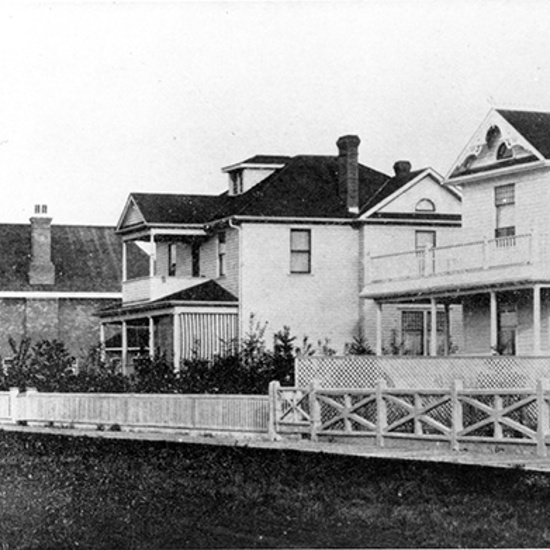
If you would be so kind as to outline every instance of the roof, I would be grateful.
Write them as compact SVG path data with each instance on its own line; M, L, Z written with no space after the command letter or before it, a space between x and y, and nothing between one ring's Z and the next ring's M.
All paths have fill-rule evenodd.
M256 155L243 161L238 164L285 164L290 161L293 157L285 156L263 155Z
M236 302L239 300L231 293L212 280L208 280L195 286L188 288L155 301L154 303L159 303L180 301L191 302Z
M51 225L52 258L55 268L55 285L30 285L28 276L31 256L31 224L0 224L0 291L97 292L121 292L122 254L122 242L120 237L116 235L114 227L94 226ZM137 261L146 261L144 254L133 244L131 253L136 255Z
M216 220L234 216L325 218L353 218L357 216L349 213L345 201L338 194L338 156L316 156L302 155L291 158L282 169L277 170L243 194L231 197L227 192L220 195L194 195L152 194L136 193L131 195L146 222L152 224L205 224ZM383 199L389 194L408 181L397 180L390 178L389 184L387 175L359 163L359 196L360 208Z
M550 158L550 113L529 111L501 110L496 111L508 122L528 141L546 158Z

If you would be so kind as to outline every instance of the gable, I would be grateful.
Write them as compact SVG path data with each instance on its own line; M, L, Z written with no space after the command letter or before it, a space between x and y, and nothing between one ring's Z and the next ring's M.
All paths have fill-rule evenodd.
M405 189L400 193L396 193L394 197L380 208L377 211L381 213L411 213L420 212L452 214L461 214L461 204L460 200L456 195L445 188L430 174L427 173L411 186ZM430 211L426 208L430 205L425 201L430 201L434 206L434 210Z
M498 111L492 110L477 130L450 170L448 179L535 161L543 159L543 157L533 144L529 141L505 118Z
M134 226L141 224L145 222L145 220L142 214L133 197L130 196L124 209L117 227L117 230Z

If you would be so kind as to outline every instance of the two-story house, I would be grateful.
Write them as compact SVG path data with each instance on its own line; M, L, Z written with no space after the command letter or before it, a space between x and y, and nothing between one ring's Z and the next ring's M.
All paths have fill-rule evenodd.
M463 202L463 228L456 234L458 238L452 246L442 246L438 243L420 253L413 249L402 255L378 255L370 258L370 275L365 282L362 296L376 302L378 315L378 340L382 338L382 310L390 304L415 302L429 304L432 311L453 304L461 304L463 309L464 354L478 354L539 355L550 352L550 259L549 255L550 167L550 113L503 110L492 110L475 133L449 172L445 183L461 187ZM434 331L436 321L433 315L430 322ZM438 351L433 345L430 350L433 356Z
M369 307L359 295L364 283L366 254L403 250L408 240L423 248L432 244L436 229L443 244L460 225L460 198L454 190L441 186L441 177L431 169L412 171L409 162L397 162L393 178L358 162L359 137L346 135L338 140L338 156L256 156L222 169L228 175L228 190L220 195L130 194L116 229L124 241L123 306L101 312L102 334L107 345L119 336L123 364L129 368L134 353L162 351L177 365L194 354L208 358L223 352L227 345L246 334L252 315L259 324L267 323L266 339L286 325L300 339L306 335L314 345L321 340L340 353L355 335L369 338L374 328ZM129 274L132 266L126 250L132 241L147 249L151 258L146 272Z

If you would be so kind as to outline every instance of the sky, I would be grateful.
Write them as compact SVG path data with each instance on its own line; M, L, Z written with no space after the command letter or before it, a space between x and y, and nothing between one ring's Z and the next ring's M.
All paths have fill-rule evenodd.
M0 181L4 191L0 205L0 223L27 223L35 204L47 204L54 223L102 225L115 225L131 192L220 194L228 184L221 168L255 155L337 154L335 142L340 135L355 134L361 138L360 162L390 175L395 160L410 160L414 168L430 166L445 175L491 107L550 111L550 3L545 0L484 0L453 2L422 0L255 1L71 2L26 2L0 2Z

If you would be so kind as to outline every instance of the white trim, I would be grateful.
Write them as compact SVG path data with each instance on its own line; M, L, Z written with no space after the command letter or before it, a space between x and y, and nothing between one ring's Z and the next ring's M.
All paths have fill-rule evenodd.
M21 298L44 299L122 299L122 292L59 292L37 291L0 291L0 298Z
M115 231L117 232L122 229L124 229L122 225L127 214L129 210L130 206L134 206L138 211L144 223L145 219L140 209L137 205L134 198L130 195L127 199L126 203L119 219L116 226Z
M227 173L233 171L237 169L270 169L275 170L283 168L286 166L286 163L283 164L279 163L254 163L240 162L221 168L222 173Z
M550 167L550 161L546 160L539 160L532 163L518 164L506 167L492 169L462 176L458 176L449 180L445 180L445 184L454 185L461 185L473 183L484 180L493 178L497 179L507 175L512 175L521 172L526 172L537 169Z
M544 157L537 148L532 145L518 130L499 113L497 109L491 107L491 109L473 134L452 165L445 178L445 182L448 182L452 174L461 161L465 160L465 154L470 150L474 143L480 139L480 134L484 134L481 129L488 127L492 123L502 125L520 137L527 149L531 149L535 155L540 161L544 161ZM453 182L459 181L459 178L453 178Z
M361 220L365 219L386 206L408 191L413 187L429 176L433 179L435 184L441 188L452 194L455 198L460 199L460 195L453 189L451 189L443 185L443 177L432 168L427 168L416 176L406 184L368 210L360 216Z

